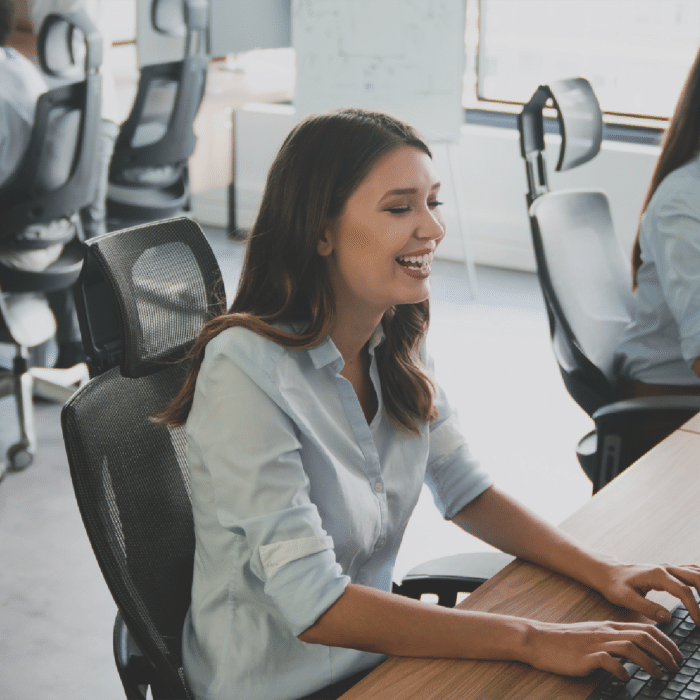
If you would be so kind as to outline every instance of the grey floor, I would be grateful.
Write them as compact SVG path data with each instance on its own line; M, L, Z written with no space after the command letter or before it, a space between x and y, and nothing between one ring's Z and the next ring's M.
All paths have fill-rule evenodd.
M589 419L566 394L549 347L546 316L534 274L489 268L477 268L478 293L470 299L465 268L457 262L435 261L430 345L440 380L460 414L461 422L473 448L501 486L553 522L559 522L590 497L590 487L577 464L574 451L576 441L592 426ZM74 499L60 429L60 406L43 403L36 406L40 442L36 462L24 472L9 474L0 485L0 700L121 700L124 696L112 659L111 632L115 608L90 549ZM440 519L426 494L422 494L395 566L397 576L428 558L487 547ZM229 242L223 232L211 229L208 234L227 279L228 294L233 293L241 260L242 246ZM14 440L11 398L0 401L0 451Z

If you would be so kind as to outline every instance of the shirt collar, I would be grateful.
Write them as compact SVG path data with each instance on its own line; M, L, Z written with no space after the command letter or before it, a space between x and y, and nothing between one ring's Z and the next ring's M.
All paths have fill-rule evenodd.
M319 345L309 349L308 352L313 364L317 370L333 363L339 363L338 372L342 368L343 364L342 356L337 349L329 335L329 337ZM381 321L370 337L368 346L370 354L374 354L373 350L384 341L385 335Z

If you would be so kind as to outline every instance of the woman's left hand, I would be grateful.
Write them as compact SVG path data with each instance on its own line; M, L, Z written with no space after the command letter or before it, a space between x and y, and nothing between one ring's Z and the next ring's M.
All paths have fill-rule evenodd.
M605 563L606 574L596 589L612 603L640 613L658 622L669 621L669 613L665 607L646 598L646 594L652 590L666 591L679 599L688 610L695 623L700 626L700 609L693 593L693 589L700 591L700 566L694 565L675 566L666 564L655 565L624 564L616 562Z

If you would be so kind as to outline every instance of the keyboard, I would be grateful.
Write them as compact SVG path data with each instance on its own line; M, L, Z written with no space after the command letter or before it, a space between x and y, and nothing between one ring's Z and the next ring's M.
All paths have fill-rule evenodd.
M700 700L700 628L695 625L684 606L680 603L672 612L671 622L659 624L659 628L676 643L684 657L684 662L677 674L665 673L663 678L655 679L637 665L629 663L624 664L632 678L626 683L613 676L604 682L592 693L588 696L587 700L627 700L634 697L640 700L654 699L663 700Z

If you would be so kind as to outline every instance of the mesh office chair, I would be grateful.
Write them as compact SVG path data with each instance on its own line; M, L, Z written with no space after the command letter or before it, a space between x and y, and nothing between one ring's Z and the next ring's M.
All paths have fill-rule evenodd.
M0 341L15 345L15 355L11 372L0 375L0 396L14 395L19 427L19 440L8 449L7 462L11 469L23 469L32 462L36 448L32 398L34 393L52 400L65 401L78 385L88 380L85 365L64 369L30 367L30 350L50 340L56 332L56 322L44 294L69 288L77 280L82 264L78 210L90 202L96 158L100 93L101 38L84 12L48 15L42 25L38 39L38 53L44 70L58 76L63 72L53 67L59 62L53 51L57 40L64 52L84 48L84 67L74 61L66 61L66 71L84 72L84 79L54 88L41 95L36 106L35 119L28 149L18 170L0 190L0 238L14 248L35 249L58 243L66 244L60 258L43 271L19 269L0 263ZM26 234L30 226L46 224L63 218L74 220L65 239L40 240Z
M216 259L198 225L185 217L113 232L87 241L85 263L77 291L79 318L93 378L66 403L62 412L62 427L75 493L85 527L100 567L119 610L114 627L114 657L128 699L144 700L149 685L154 698L191 698L185 682L180 651L181 631L189 604L195 546L183 428L170 431L149 421L149 417L165 405L180 387L184 376L182 365L173 362L181 357L207 320L225 309L224 289ZM487 576L482 572L463 582L462 570L442 571L436 582L417 574L402 592L418 597L425 591L441 594L444 602L454 601L457 591L471 591Z
M561 142L556 170L565 171L590 161L599 152L602 140L602 113L590 84L581 77L539 86L519 116L521 155L525 159L528 184L527 202L538 275L548 314L553 349L565 384L571 396L595 422L595 428L580 441L577 450L578 460L596 492L639 457L628 432L635 423L650 416L676 427L700 410L700 397L680 396L617 401L613 357L623 330L631 318L632 298L629 261L623 253L615 236L608 200L604 192L579 190L549 191L545 155L543 110L550 100L556 110Z
M127 698L145 698L145 686L150 685L154 698L189 698L180 657L180 634L191 595L194 537L185 454L184 427L170 431L148 419L166 405L183 383L183 367L173 362L181 357L206 321L224 310L225 294L218 266L212 250L196 224L185 218L113 232L87 241L85 264L77 290L76 302L93 378L67 402L62 412L63 433L76 497L95 555L119 610L114 629L114 654Z
M165 0L152 0L154 27L165 33L176 33L181 29L186 36L184 59L178 61L145 66L141 70L136 98L129 116L120 129L111 162L107 198L108 230L115 230L141 223L169 218L189 208L190 196L188 161L194 150L196 140L193 130L193 124L204 94L209 59L203 52L205 31L208 23L208 4L206 0L184 0L184 16L179 23L172 12L157 13L158 9L172 8L172 2L165 6Z

